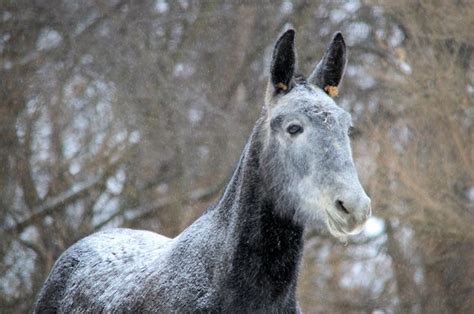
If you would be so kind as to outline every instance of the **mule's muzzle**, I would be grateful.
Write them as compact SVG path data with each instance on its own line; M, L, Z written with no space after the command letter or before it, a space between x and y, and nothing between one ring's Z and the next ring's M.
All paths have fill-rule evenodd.
M371 215L372 214L371 205L371 200L365 193L359 196L353 197L348 197L337 199L335 202L335 206L340 214L345 220L345 226L341 226L344 232L348 234L358 233L362 228L364 224Z

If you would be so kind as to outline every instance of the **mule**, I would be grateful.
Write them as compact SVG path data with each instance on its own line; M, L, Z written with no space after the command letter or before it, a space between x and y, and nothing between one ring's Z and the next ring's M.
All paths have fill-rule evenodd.
M35 313L111 312L115 313L136 312L196 312L285 313L300 312L296 296L297 276L303 250L303 234L305 227L316 221L323 222L331 234L339 238L358 232L371 213L370 200L361 185L353 162L348 131L351 126L351 115L337 106L333 98L341 81L346 63L346 47L341 33L336 33L322 59L308 78L296 74L295 30L286 30L275 43L270 69L270 78L266 92L264 110L255 125L234 172L219 201L173 240L152 232L127 229L115 229L98 232L79 241L62 254L56 262L40 293L35 309Z

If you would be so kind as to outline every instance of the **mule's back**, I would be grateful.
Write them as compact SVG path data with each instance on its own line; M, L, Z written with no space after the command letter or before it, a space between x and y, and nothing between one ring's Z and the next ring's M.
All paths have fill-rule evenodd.
M110 305L119 306L123 311L134 310L130 306L140 304L140 295L139 290L143 288L146 278L150 276L154 269L153 265L158 265L171 239L149 231L125 229L112 229L91 235L79 241L62 254L55 264L44 285L35 308L35 313L68 312L92 312L106 310L111 310Z

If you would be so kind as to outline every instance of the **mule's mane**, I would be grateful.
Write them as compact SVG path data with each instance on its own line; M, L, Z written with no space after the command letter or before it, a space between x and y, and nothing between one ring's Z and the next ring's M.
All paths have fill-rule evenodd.
M298 73L296 74L295 74L294 78L294 82L298 85L307 85L308 83L306 78L302 73Z

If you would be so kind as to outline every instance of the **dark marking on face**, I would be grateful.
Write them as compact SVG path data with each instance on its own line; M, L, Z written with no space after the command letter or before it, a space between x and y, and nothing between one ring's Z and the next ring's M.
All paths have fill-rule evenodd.
M273 119L272 120L270 124L271 129L275 132L275 131L279 130L282 126L283 118L283 116L278 116Z

